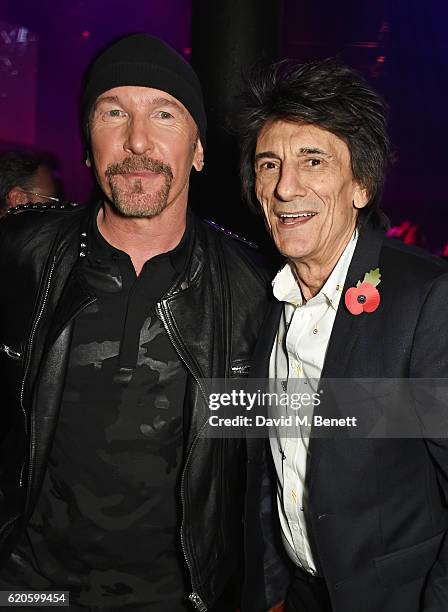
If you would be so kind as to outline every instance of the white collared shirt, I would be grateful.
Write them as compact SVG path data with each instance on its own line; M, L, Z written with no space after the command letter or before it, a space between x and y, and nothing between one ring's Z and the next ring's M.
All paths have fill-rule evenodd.
M290 391L291 379L303 379L302 384L309 385L310 393L317 391L317 385L320 378L330 337L348 270L357 243L358 233L356 229L328 279L317 295L304 304L300 289L289 263L280 270L273 281L273 292L275 297L284 304L283 312L276 338L270 357L269 377L286 382ZM277 501L283 538L286 550L294 563L311 573L316 571L308 538L303 507L306 494L305 487L306 466L309 441L309 433L302 437L298 431L298 438L271 437L270 443L277 474ZM312 413L307 412L312 419Z

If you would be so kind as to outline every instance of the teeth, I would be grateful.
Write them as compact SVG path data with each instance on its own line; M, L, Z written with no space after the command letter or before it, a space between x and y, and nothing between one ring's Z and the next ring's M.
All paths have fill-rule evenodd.
M303 213L291 214L284 213L280 214L281 219L282 218L291 218L310 217L315 216L316 213Z

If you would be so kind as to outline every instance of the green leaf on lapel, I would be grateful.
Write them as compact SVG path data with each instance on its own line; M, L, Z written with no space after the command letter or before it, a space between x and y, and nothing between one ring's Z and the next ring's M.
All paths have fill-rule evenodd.
M377 268L365 274L363 281L364 283L368 283L375 287L381 282L381 274L379 268ZM357 287L361 284L358 280L358 282Z

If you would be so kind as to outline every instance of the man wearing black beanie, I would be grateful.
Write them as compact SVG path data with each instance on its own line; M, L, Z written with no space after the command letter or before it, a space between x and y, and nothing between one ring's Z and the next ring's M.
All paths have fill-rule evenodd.
M255 263L249 246L198 220L187 210L190 169L202 170L207 125L200 84L192 68L160 39L138 33L115 42L94 61L86 75L81 102L81 118L86 147L86 163L92 167L102 191L102 199L93 206L21 205L0 222L0 262L4 287L0 331L0 355L3 377L3 418L0 441L0 588L69 592L71 609L161 612L188 610L231 612L238 606L245 451L240 439L209 439L200 434L209 416L205 380L248 373L250 356L263 318L268 294L265 276Z

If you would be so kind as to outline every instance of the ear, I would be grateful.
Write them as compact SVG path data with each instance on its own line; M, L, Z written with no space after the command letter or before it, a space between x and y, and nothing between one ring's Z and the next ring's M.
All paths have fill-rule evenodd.
M204 150L201 142L199 138L198 138L195 149L193 160L193 167L194 167L196 171L200 172L203 168L204 164Z
M7 201L10 207L17 206L17 205L26 203L29 199L27 195L23 191L20 187L17 186L12 188L9 192L7 196Z
M357 183L355 183L355 187L353 193L353 205L355 209L361 209L365 207L368 203L370 199L366 188L362 187Z

